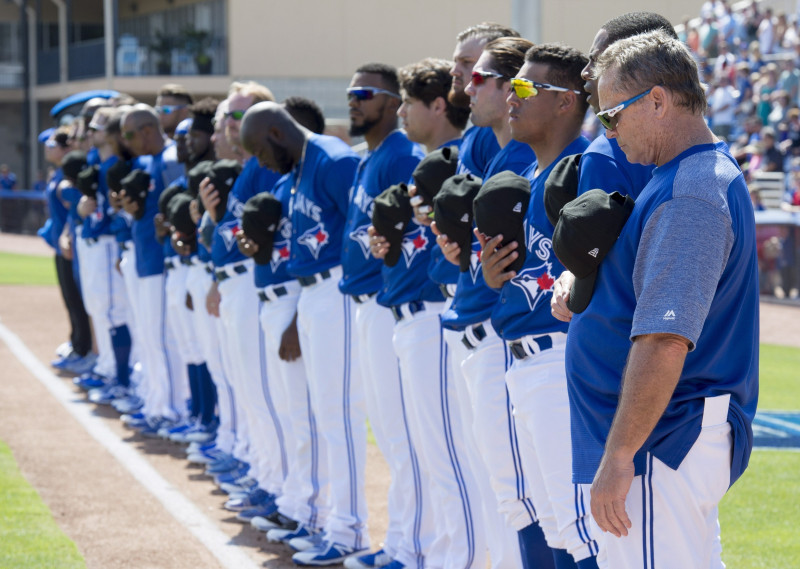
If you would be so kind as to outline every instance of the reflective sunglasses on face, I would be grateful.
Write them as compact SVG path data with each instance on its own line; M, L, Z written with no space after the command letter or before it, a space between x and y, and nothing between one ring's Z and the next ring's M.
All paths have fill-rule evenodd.
M615 130L617 126L618 120L616 117L621 111L648 94L653 89L651 88L644 92L629 99L610 109L597 113L597 117L606 130Z
M483 84L487 80L491 78L495 78L499 79L508 80L512 78L498 73L486 71L472 71L471 75L471 79L473 86L479 86Z
M348 101L356 100L359 101L372 100L376 95L385 94L391 97L396 98L401 100L401 96L398 94L387 90L374 87L353 87L347 89L347 97Z
M579 95L583 94L582 91L556 86L549 84L536 82L531 80L520 78L513 78L511 81L511 86L518 98L523 99L537 96L541 90L564 92L572 92Z
M155 107L156 112L160 114L168 115L178 111L186 107L188 105L161 105Z
M236 121L240 121L243 117L246 112L245 110L235 110L233 111L228 111L224 113L225 117Z
M121 136L127 141L131 141L142 128L144 128L145 127L141 126L131 131L125 131L121 132Z

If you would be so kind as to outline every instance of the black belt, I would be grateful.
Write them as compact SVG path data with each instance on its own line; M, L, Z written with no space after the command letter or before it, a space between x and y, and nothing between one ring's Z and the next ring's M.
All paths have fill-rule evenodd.
M551 335L544 335L531 338L532 343L524 340L518 340L509 343L509 348L513 356L519 360L523 360L530 356L553 347L553 341Z
M88 245L94 245L98 243L98 238L92 237L88 237L90 238L84 238L84 239Z
M461 340L462 342L468 349L472 350L476 348L482 340L486 338L487 333L482 323L477 325L468 326Z
M454 296L454 292L451 292L451 288L449 287L455 287L455 285L449 284L440 284L439 287L442 294L445 298L453 298Z
M225 269L221 269L216 271L216 277L218 282L221 282L231 277ZM239 264L232 267L233 272L237 274L243 274L247 272L247 268L244 264Z
M182 264L186 266L192 266L193 264L192 258L188 257L186 258L180 258L181 265Z
M120 249L123 251L127 251L129 248L129 246L124 242L119 242Z
M358 304L362 304L366 302L375 296L378 293L366 293L368 294L355 295L351 295L354 301Z
M214 272L213 266L209 264L205 268L206 272L210 274L213 274Z
M165 270L170 270L175 268L175 265L172 260L166 259L165 258L164 265Z
M277 286L272 288L272 293L274 293L274 297L277 298L284 296L288 294L288 290L283 286ZM257 293L261 301L267 302L273 300L273 299L262 290Z
M411 301L411 302L399 305L391 306L390 309L397 323L407 316L411 316L426 309L424 301Z
M331 273L328 269L314 275L303 277L298 277L297 279L301 286L306 287L311 286L329 278L333 275Z

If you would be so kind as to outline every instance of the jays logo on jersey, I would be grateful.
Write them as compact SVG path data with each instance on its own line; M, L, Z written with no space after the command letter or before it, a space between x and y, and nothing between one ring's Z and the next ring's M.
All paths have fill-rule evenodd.
M350 233L349 238L357 243L361 249L366 259L369 259L370 255L370 239L367 230L370 225L364 225L359 227Z
M227 251L233 250L231 249L236 246L236 238L234 233L234 229L238 224L238 220L233 220L217 225L217 231L222 238Z
M320 251L329 241L329 235L322 223L319 223L302 234L297 239L297 243L308 248L314 259L318 259Z
M289 260L290 256L290 241L292 229L291 222L286 218L282 218L278 230L275 234L276 240L274 241L270 265L273 272L276 272L279 266L284 262ZM276 239L278 235L280 235L280 239Z
M539 302L549 293L551 293L555 279L551 273L552 263L548 262L544 262L539 266L523 270L520 274L511 280L512 284L522 289L531 311L535 309Z
M403 236L403 240L401 244L402 253L408 268L418 254L426 250L429 243L429 240L422 227L418 227L414 231L408 232Z

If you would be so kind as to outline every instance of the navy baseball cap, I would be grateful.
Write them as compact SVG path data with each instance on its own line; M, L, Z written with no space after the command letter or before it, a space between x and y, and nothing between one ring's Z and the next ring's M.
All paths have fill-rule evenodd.
M416 186L416 195L422 198L425 205L431 205L434 197L442 187L444 181L456 174L458 159L458 148L453 145L435 150L422 159L412 173L412 177Z
M481 180L471 174L460 174L451 177L446 180L433 200L434 219L440 232L446 235L450 241L458 243L460 250L460 261L459 265L461 272L469 271L472 248L473 208L473 201L481 187Z
M265 265L271 262L274 242L274 234L279 228L282 211L282 204L274 195L268 192L262 192L249 198L243 208L241 219L241 228L245 235L258 245L258 252L252 257L257 264Z
M402 243L406 228L413 216L413 209L411 205L406 184L402 183L389 187L374 199L373 204L372 224L380 235L386 238L390 245L389 251L383 259L386 266L392 267L396 265L400 258L402 251Z
M216 219L221 220L225 213L227 206L228 196L235 182L242 170L241 164L237 160L223 159L214 163L208 174L209 179L218 193L220 201L216 208Z
M582 313L587 307L593 294L598 268L617 240L634 207L634 200L617 192L610 194L600 189L594 189L583 194L563 207L553 234L553 250L558 258L567 269L576 276L567 303L568 308L574 313Z
M554 166L544 184L544 204L547 217L551 224L555 227L561 209L569 202L577 197L579 178L579 167L582 154L575 154L562 159Z

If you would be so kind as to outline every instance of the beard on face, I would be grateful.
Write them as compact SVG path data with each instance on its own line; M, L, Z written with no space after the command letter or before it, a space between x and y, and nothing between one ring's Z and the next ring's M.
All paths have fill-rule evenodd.
M454 106L458 108L469 108L470 102L470 97L463 90L457 91L451 88L451 89L448 93L448 101Z
M349 136L362 136L370 131L373 127L379 123L379 119L367 119L365 118L362 123L363 124L358 125L354 124L351 119L349 130Z
M294 162L286 148L278 145L271 140L269 140L273 155L280 174L286 174L290 172L294 166Z

